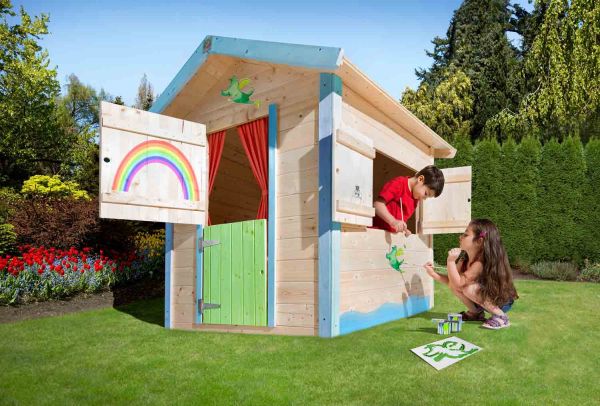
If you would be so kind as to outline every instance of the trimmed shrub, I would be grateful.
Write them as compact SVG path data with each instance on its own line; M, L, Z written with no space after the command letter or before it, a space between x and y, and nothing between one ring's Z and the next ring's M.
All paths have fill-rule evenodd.
M79 185L73 181L62 181L59 175L50 176L46 175L34 175L24 182L21 193L27 196L37 196L60 197L70 197L74 199L82 199L89 200L90 198L86 191L79 189Z
M572 138L567 138L561 146L555 139L548 142L542 149L540 168L539 205L540 219L537 235L539 246L536 259L560 261L569 260L580 260L581 236L581 231L578 227L578 215L585 182L585 164L581 142Z
M546 279L562 281L573 281L577 279L578 275L578 269L576 264L570 262L552 261L542 261L531 265L531 273L543 279Z
M66 249L72 246L82 246L86 236L96 230L98 221L98 200L90 200L66 198L54 198L43 196L35 196L19 201L9 220L14 228L20 242L37 246L51 246L62 249Z
M14 231L14 227L10 224L0 224L0 256L3 255L9 254L14 252L16 248L16 244L17 236Z
M586 261L586 263L577 280L591 282L600 283L600 263L590 263Z
M585 186L585 191L580 212L582 226L582 243L583 257L595 262L600 262L600 220L599 222L600 204L600 139L592 139L587 144L585 148L586 169L587 173L587 182Z

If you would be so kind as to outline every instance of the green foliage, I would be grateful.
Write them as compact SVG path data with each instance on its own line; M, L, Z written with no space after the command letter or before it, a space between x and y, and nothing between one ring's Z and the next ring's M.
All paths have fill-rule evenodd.
M570 262L550 261L544 261L533 264L531 267L531 273L543 279L563 281L573 281L577 280L578 274L578 269L576 264Z
M563 260L572 259L578 261L582 260L580 247L582 234L580 226L580 201L584 190L585 178L585 164L582 145L579 140L569 138L560 145L554 138L543 147L541 156L540 169L541 175L539 193L540 208L544 220L538 229L539 255L538 259L553 260Z
M527 79L526 92L523 96L518 109L505 111L486 124L486 133L513 133L515 128L526 129L521 133L535 134L543 140L547 140L553 137L560 139L567 136L578 135L584 140L598 134L600 118L600 28L600 2L585 0L548 0L537 2L535 11L528 21L531 25L528 31L527 43L531 45L527 50L523 75Z
M519 98L519 91L522 81L519 77L519 61L517 57L518 52L507 39L506 33L510 26L511 12L508 0L465 0L455 12L445 38L435 38L433 42L435 47L432 53L427 54L435 59L430 69L417 71L417 76L422 79L422 83L433 88L438 87L449 70L457 69L467 73L473 87L470 95L473 105L472 115L468 118L471 122L471 135L474 139L478 138L487 120L505 108L516 108Z
M578 280L583 281L591 282L600 283L600 263L591 263L587 262L579 275Z
M487 218L498 223L498 217L506 205L506 199L502 191L504 184L504 180L498 175L502 172L501 163L501 148L499 143L494 139L485 139L477 142L474 148L473 185L472 218Z
M473 107L473 101L471 95L471 81L465 73L459 70L452 71L446 70L439 85L434 88L423 82L416 91L407 87L402 96L401 103L438 134L447 139L453 139L459 137L469 137L471 126L469 119L472 115Z
M585 190L580 211L582 227L582 248L584 253L584 257L596 262L600 262L600 223L598 220L600 209L600 139L592 139L587 144L585 148L585 154L587 174L587 181L584 186Z
M12 253L16 247L17 236L14 230L14 227L10 224L0 224L0 256Z
M48 67L49 63L48 53L39 47L38 40L48 33L48 16L44 14L32 18L21 7L18 24L11 25L10 21L16 16L9 1L3 0L0 4L0 174L0 185L10 185L14 186L34 173L51 173L57 171L72 142L70 138L60 134L57 114L55 108L55 101L60 89L55 70Z
M0 188L0 223L6 223L12 212L16 206L16 202L21 199L21 195L20 195L11 188Z
M34 175L23 183L21 193L28 196L66 197L71 197L77 200L78 199L90 200L90 198L86 191L79 189L79 185L73 181L67 181L63 182L58 175L51 176L43 175Z
M505 247L512 257L516 254L515 250L526 243L532 243L532 240L526 241L516 239L518 238L513 232L520 227L519 221L521 216L515 211L515 199L521 195L520 185L519 168L517 161L518 146L514 140L509 139L501 145L500 167L495 176L500 180L499 188L495 191L502 201L498 206L496 216L496 225L500 231L501 237Z
M61 173L67 178L77 182L86 190L95 195L98 193L99 173L99 148L98 144L99 110L100 100L112 98L102 89L99 95L91 86L83 84L76 75L71 74L66 85L67 92L58 99L57 110L60 116L61 129L65 135L74 140L69 150L68 155L61 167Z
M511 172L507 175L510 180L511 185L507 186L512 190L509 203L511 220L509 229L503 230L502 234L508 249L509 258L515 262L525 262L532 259L535 255L538 239L537 230L539 230L539 223L544 219L543 212L538 199L540 176L539 167L541 155L541 145L538 140L531 137L526 137L518 144L515 156L510 158L515 160L510 162L505 155L504 164L508 166Z

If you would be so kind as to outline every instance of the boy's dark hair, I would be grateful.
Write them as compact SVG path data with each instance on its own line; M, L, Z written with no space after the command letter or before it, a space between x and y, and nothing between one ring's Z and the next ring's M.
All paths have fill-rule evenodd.
M429 165L422 169L416 173L415 177L424 176L424 185L428 186L435 193L435 197L437 197L442 193L444 186L445 181L443 173L440 169L433 165Z

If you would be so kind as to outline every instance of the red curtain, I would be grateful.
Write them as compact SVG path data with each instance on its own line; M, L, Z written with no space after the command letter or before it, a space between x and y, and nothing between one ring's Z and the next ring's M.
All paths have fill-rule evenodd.
M268 122L268 118L264 118L242 125L237 128L243 146L250 163L253 173L261 189L261 198L257 214L257 219L266 219L268 212Z
M208 191L208 197L210 197L214 184L216 177L222 154L226 132L227 131L219 131L219 132L208 134L207 138L208 138L209 166ZM208 215L208 225L211 225L210 213Z

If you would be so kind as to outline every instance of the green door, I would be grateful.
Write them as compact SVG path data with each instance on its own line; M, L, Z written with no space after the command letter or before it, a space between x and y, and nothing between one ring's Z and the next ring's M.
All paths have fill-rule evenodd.
M267 326L267 285L266 270L267 262L266 219L209 226L204 229L204 240L218 241L219 244L205 248L203 258L203 299L206 306L203 312L203 323L214 324L226 324L260 326ZM221 306L216 308L209 304Z

